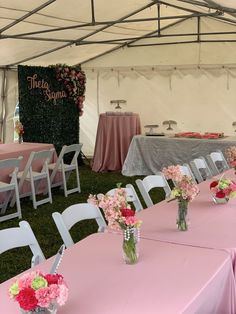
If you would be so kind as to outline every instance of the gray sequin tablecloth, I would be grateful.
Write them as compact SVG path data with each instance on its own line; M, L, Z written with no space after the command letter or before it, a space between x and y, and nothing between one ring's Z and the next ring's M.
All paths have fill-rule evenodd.
M231 146L236 146L236 136L230 136L218 139L206 139L184 138L179 138L172 136L165 136L161 137L155 136L146 136L138 135L133 137L122 169L122 174L126 176L143 175L147 175L154 174L166 166L179 164L188 163L193 159L202 156L204 157L208 154L219 149L224 153L225 149Z

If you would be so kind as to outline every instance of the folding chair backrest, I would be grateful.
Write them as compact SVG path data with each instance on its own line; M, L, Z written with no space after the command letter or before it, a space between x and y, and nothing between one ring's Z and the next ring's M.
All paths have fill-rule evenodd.
M17 168L18 170L20 163L20 161L24 158L21 156L17 158L8 159L4 160L0 160L0 169L7 168Z
M69 146L65 145L63 146L58 158L55 168L58 169L59 166L61 162L64 162L63 158L66 154L70 153L75 152L75 153L71 161L71 164L74 164L76 162L80 152L83 145L82 142L81 144L77 144L67 145Z
M195 159L190 162L190 165L195 177L199 183L207 179L209 179L213 176L211 171L207 164L205 159L201 155L201 157Z
M149 191L154 188L160 187L164 189L166 197L169 197L170 193L171 195L171 190L167 181L164 176L161 172L158 172L158 173L154 175L150 175L146 176L143 180L139 179L136 180L136 183L143 198L145 202L147 207L150 207L154 205L154 204L149 194Z
M216 175L224 171L229 169L229 166L223 154L220 150L218 150L216 151L211 153L206 156L207 161L211 169L213 174Z
M43 253L33 232L28 222L24 221L19 222L19 227L0 230L0 254L11 249L16 248L27 246L29 246L33 254L34 259L37 255L39 258L40 263L41 261L45 260L44 254Z
M78 156L81 150L83 144L82 143L80 144L74 144L67 146L65 146L64 150L64 154L70 153L71 152L75 152L78 158Z
M134 188L132 184L127 184L125 188L122 188L125 190L126 194L127 202L129 203L133 203L134 206L136 211L139 211L143 209L143 207ZM117 188L110 190L105 194L113 196L115 193L117 189Z
M26 177L27 174L31 167L32 170L32 168L33 162L38 160L41 159L44 161L42 167L43 170L46 162L49 163L55 150L54 148L53 148L49 150L45 150L36 152L31 152L31 153L24 169L25 176L24 174L23 177Z
M18 184L17 179L17 175L20 165L20 163L23 158L22 156L19 157L0 161L0 170L3 177L1 180L1 182L5 183L0 185L0 192L7 192L4 197L4 199L0 207L1 207L1 211L0 222L8 220L14 218L18 217L20 219L22 218L20 202L19 197ZM17 205L17 211L14 213L9 213L5 215L7 208L9 201L10 203L11 197L12 199L16 199ZM4 181L5 174L8 179L8 180ZM10 182L9 181L9 176L11 177Z
M179 166L180 168L181 173L184 175L191 177L195 183L196 183L196 182L193 172L192 172L190 167L189 165L185 163L185 164Z
M38 151L39 152L34 152L33 156L33 160L44 159L45 159L49 162L52 157L53 153L56 150L52 148L53 149L48 150Z
M83 144L73 144L68 146L66 145L63 146L56 162L55 167L54 165L50 178L52 184L60 166L64 164L64 156L69 153L75 152L75 153L71 161L71 166L72 164L75 165L77 167L77 171L78 173L78 168L77 159L81 150ZM77 180L79 180L78 177Z
M103 231L106 226L106 223L98 207L95 205L87 203L79 203L81 204L76 204L69 207L65 210L64 210L62 214L55 212L52 215L52 216L66 247L68 247L74 244L74 243L70 234L69 231L73 225L82 220L89 219L95 219L98 225L99 226L98 231Z
M47 150L32 152L31 153L24 169L22 173L20 173L19 182L19 192L21 193L25 180L29 180L31 184L31 191L33 199L33 204L34 208L37 208L37 206L45 203L49 201L52 202L51 191L50 180L49 175L48 164L50 161L55 150L54 148L49 149L51 150ZM34 185L34 181L38 181L42 179L43 176L46 180L47 184L47 191L49 196L48 197L38 201L36 199L36 193L37 193L36 189ZM35 162L37 162L37 168L41 168L36 170L38 174L34 173ZM14 205L14 198L11 203L11 205ZM42 160L42 164L38 163L39 160Z

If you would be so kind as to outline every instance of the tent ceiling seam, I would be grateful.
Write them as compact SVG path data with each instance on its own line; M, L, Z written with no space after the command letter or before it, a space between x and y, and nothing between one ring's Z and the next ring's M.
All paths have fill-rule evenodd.
M45 3L34 9L35 10L30 11L18 19L17 19L11 23L0 29L0 33L1 33L9 29L17 24L21 22L25 19L32 15L38 11L44 8L52 3L56 1L57 0L50 0Z
M107 54L116 50L124 47L127 46L128 43L125 43L117 47L111 49L100 54L96 56L83 61L78 64L83 64L96 59ZM162 31L179 24L185 21L190 18L186 18L172 23L166 26L162 27L160 31ZM139 40L143 39L143 37L140 37L137 39L129 41L130 45L131 44ZM151 35L156 33L156 31L153 31L149 33L146 35ZM78 65L77 63L76 65Z
M42 53L38 54L34 56L29 57L14 63L10 64L8 64L8 66L12 66L29 61L36 58L43 56L48 54L59 50L67 47L71 45L73 45L74 41L70 43L66 44L59 47L54 48ZM144 10L149 7L153 6L154 4L152 3L150 3L146 5L124 16L119 19L119 21L124 20L131 16L136 14ZM81 41L87 38L104 30L115 24L115 22L112 22L111 25L108 25L104 26L100 29L90 33L76 40L77 42L81 40Z

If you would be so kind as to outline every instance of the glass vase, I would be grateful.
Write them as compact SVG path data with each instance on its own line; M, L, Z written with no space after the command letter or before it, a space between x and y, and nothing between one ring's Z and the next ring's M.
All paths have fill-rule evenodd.
M123 257L126 264L133 264L137 263L139 255L138 247L138 243L140 238L140 232L139 228L133 228L127 227L127 228L123 230Z
M20 134L18 138L18 142L20 145L23 141L23 136L21 135Z
M228 203L229 199L225 197L226 198L218 198L214 196L212 196L213 200L214 203L217 204L224 204Z
M188 207L188 201L184 199L178 199L178 215L176 223L179 230L182 231L187 231L188 229L187 217Z
M37 314L35 313L44 314L56 314L57 312L57 305L54 304L54 305L49 306L48 308L38 307L37 307L33 310L26 311L22 309L21 308L21 313L24 314Z

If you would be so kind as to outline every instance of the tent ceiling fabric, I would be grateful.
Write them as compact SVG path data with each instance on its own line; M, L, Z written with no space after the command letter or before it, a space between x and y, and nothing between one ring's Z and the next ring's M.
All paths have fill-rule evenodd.
M14 0L0 0L0 38L1 42L0 59L0 66L14 66L18 64L39 65L46 65L58 63L67 63L71 65L82 63L114 50L124 47L162 45L170 44L189 43L197 44L201 42L222 41L236 42L236 5L235 0L154 0L109 0L53 0L26 0L22 1ZM185 30L179 33L177 24L186 23ZM208 20L212 21L212 29L205 27ZM191 20L191 24L185 22Z

